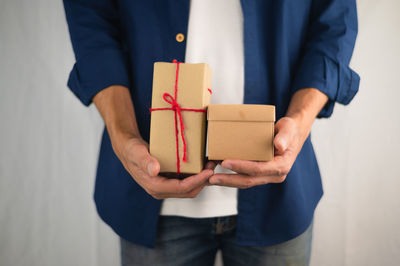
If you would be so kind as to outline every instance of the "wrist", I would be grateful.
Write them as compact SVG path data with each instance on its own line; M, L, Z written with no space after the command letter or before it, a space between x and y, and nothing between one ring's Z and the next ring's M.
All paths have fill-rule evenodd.
M312 125L314 118L307 111L307 110L302 109L297 110L297 111L289 113L285 116L290 118L294 121L297 126L297 130L299 134L300 139L303 141L307 138L311 130Z
M116 126L107 126L107 130L109 134L111 142L113 149L117 152L121 150L126 144L129 140L136 139L141 141L143 140L140 134L139 133L132 130L121 128L119 126L115 125Z
M129 90L128 88L123 86L113 85L102 90L95 96L93 100L103 119L113 147L116 152L122 149L127 141L133 139L137 139L142 140L138 128L135 114Z
M322 108L328 100L327 96L316 88L303 88L305 89L298 90L293 96L290 103L286 116L291 118L295 121L298 126L301 135L304 140L307 138L311 130L312 125L316 117Z

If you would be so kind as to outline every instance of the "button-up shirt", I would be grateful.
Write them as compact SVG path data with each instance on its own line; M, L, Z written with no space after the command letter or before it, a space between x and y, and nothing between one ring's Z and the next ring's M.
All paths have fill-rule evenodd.
M360 78L349 66L357 33L357 17L355 0L287 0L283 1L269 0L241 0L244 20L244 53L245 81L244 104L275 104L277 119L285 115L292 95L299 89L313 87L326 94L329 100L317 117L328 117L332 114L335 103L348 104L358 91ZM129 88L134 106L139 129L143 138L148 141L150 124L150 113L153 63L157 61L170 62L174 59L184 62L190 0L64 0L65 11L76 60L68 81L69 88L85 105L89 105L94 95L110 85L122 85ZM293 238L304 232L311 222L316 207L323 193L317 161L309 136L305 142L285 181L279 184L268 184L239 190L236 241L239 245L263 246L276 244ZM108 133L104 129L99 158L94 197L99 215L118 235L132 242L154 248L159 214L162 201L151 197L127 172L113 151Z

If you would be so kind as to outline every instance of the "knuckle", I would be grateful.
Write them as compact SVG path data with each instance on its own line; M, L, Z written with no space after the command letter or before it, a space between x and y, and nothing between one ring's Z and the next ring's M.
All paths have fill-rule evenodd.
M283 174L281 169L279 167L276 171L276 175L278 176L282 176Z
M162 197L160 195L156 194L151 194L151 196L155 199L162 199Z
M148 148L146 146L142 145L137 145L136 147L136 151L139 152L146 153L148 152Z
M153 188L149 187L148 186L145 190L149 195L156 199L163 199L161 195L158 191Z
M291 167L287 165L283 168L283 171L284 175L285 175L289 174Z
M155 191L151 190L153 189L148 188L144 190L148 193L148 194L152 196L156 195Z
M187 182L181 181L183 182L178 183L180 184L178 188L179 192L180 193L181 193L185 194L190 192L192 188Z
M180 182L176 189L178 191L175 191L179 194L186 194L188 192L185 184Z
M147 166L149 162L148 158L141 158L140 160L135 162L136 164L141 170L142 171L146 173L148 173L148 171Z
M128 148L127 151L130 155L139 154L145 153L146 149L143 145L138 145L136 144L130 147L126 147Z
M277 170L277 175L280 176L284 176L288 174L290 170L290 168L286 165L284 165L280 167Z
M145 192L151 196L155 198L156 194L154 191L148 188L144 188Z
M144 145L141 143L133 142L135 143L131 143L131 145L127 147L129 150L135 153L140 153L147 152L148 150L148 148Z
M188 195L189 198L195 198L196 197L198 193L196 192L190 192Z
M156 195L160 194L157 190L150 186L151 187L147 187L146 190L147 193L154 197Z
M176 189L176 193L179 194L186 194L188 192L185 187L184 185L178 185Z
M254 175L259 176L263 174L263 170L261 166L260 165L256 165L254 169Z
M286 177L286 175L282 175L284 176L280 176L277 178L277 182L279 183L283 183L285 181Z
M253 180L251 178L247 178L244 184L245 189L246 188L249 188L253 186L254 184Z

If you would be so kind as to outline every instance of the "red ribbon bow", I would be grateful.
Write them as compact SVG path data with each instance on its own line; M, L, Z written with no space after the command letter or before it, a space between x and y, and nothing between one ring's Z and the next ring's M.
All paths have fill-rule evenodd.
M150 112L154 111L165 110L173 110L175 113L174 118L175 128L176 146L177 168L177 173L180 174L180 164L179 147L178 134L179 136L178 123L178 117L181 130L180 134L182 139L183 147L183 159L182 157L183 162L187 162L186 149L187 151L186 145L186 141L184 135L184 125L181 111L205 112L205 109L193 109L181 108L177 100L178 85L179 69L179 64L182 63L175 60L172 62L177 64L175 83L174 97L168 93L164 93L163 96L164 101L172 105L170 108L150 108ZM211 93L210 89L207 90Z

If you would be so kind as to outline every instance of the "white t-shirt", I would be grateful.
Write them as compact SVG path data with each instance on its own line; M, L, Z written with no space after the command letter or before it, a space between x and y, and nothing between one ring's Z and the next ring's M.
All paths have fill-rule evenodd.
M243 32L243 18L240 0L191 0L187 39L185 63L205 63L209 64L212 70L212 87L211 104L242 104L244 93L244 55ZM221 186L207 186L194 198L171 198L163 200L160 215L173 215L189 217L212 217L232 215L237 214L237 195L238 189ZM231 172L218 165L214 172Z

